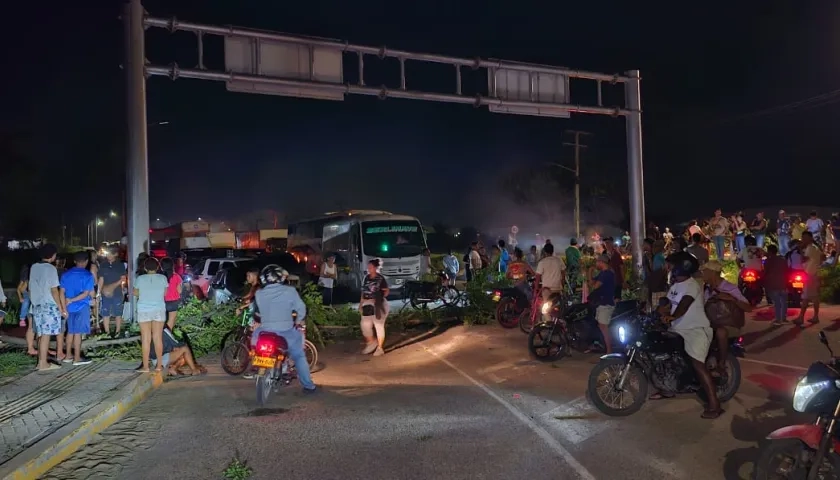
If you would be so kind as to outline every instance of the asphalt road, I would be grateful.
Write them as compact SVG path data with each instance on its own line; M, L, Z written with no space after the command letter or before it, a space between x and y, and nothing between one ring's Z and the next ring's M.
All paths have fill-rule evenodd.
M748 479L759 440L776 428L801 420L789 407L793 386L809 363L827 356L813 327L802 330L789 326L771 329L760 313L747 327L748 357L742 364L743 382L739 394L725 405L726 413L717 420L701 420L702 407L693 396L647 403L639 413L627 418L608 418L592 408L585 397L586 378L597 356L578 354L551 365L529 359L524 334L495 327L453 327L432 338L398 348L379 358L358 356L358 342L333 345L322 352L321 368L314 377L323 390L315 396L303 396L294 385L274 394L265 409L256 406L253 382L228 376L207 359L210 376L171 381L132 412L50 473L50 479L114 478L127 479L218 479L234 457L244 459L253 470L253 478L448 479ZM825 311L821 327L838 328L840 308Z

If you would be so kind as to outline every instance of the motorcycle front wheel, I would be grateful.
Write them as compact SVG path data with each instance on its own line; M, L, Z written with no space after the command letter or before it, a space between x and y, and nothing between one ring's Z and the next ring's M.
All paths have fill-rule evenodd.
M496 317L497 321L502 327L507 329L514 328L517 326L519 319L517 313L517 304L516 300L510 297L505 297L500 300L496 310Z
M249 363L249 347L243 342L227 343L222 351L221 358L221 365L224 371L230 375L236 376L243 374L248 367Z
M816 452L797 439L788 438L786 439L766 439L759 445L759 454L755 464L753 480L806 479L812 464L812 459ZM837 473L833 469L829 458L824 458L818 478L825 479L838 479Z
M413 292L409 294L409 302L413 309L417 309L426 308L428 302L419 298L419 294L417 292Z
M565 333L562 327L550 324L539 324L534 327L530 333L528 339L528 347L529 351L533 357L540 361L549 362L561 359L568 355L568 344Z
M310 367L310 371L314 371L317 365L318 359L318 351L314 343L308 340L305 340L304 345L304 349L309 367Z
M257 402L260 406L264 406L268 399L273 386L272 372L267 370L265 372L257 376L256 385L256 390Z
M634 365L630 365L622 391L617 388L618 381L622 372L627 366L626 360L622 358L606 358L598 362L590 373L587 392L594 406L603 413L610 416L629 416L639 411L647 399L648 381L641 369Z

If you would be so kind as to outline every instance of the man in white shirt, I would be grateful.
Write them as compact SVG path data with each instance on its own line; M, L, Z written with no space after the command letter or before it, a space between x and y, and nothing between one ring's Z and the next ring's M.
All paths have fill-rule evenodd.
M536 269L536 279L537 283L542 285L541 293L544 302L550 299L552 293L562 293L565 279L565 273L566 267L562 258L554 255L554 246L550 243L546 243L543 250L545 256L539 262ZM548 315L544 315L545 321L549 320Z
M814 312L814 317L808 322L814 324L819 323L820 297L820 280L818 274L819 268L824 259L822 252L815 244L814 239L814 234L809 231L804 231L799 246L804 262L804 268L806 275L806 280L802 295L802 303L799 317L793 322L801 327L804 325L804 317L809 304L813 302Z
M33 318L36 333L39 337L38 344L38 358L37 372L43 372L60 368L60 366L48 363L48 351L51 336L58 336L62 334L63 319L67 317L67 312L63 309L59 294L59 280L57 270L52 263L56 260L57 248L52 244L46 244L40 248L41 262L35 264L30 268L29 288L31 305L30 312Z
M825 224L818 216L816 211L811 211L808 218L805 223L807 231L811 233L814 241L817 245L822 245L822 232L824 228Z
M765 255L764 251L756 245L756 239L752 236L747 236L744 240L745 247L738 252L737 259L742 268L759 271L763 271L763 264L762 260Z
M469 279L474 279L478 270L482 269L482 262L481 257L478 251L478 242L472 242L470 247L469 258L468 256L469 263L468 267L470 272Z

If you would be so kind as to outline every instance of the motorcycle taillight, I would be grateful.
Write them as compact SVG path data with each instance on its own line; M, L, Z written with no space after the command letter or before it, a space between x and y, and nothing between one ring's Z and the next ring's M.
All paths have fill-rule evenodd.
M276 350L276 346L273 341L269 340L258 340L256 347L256 355L260 356L269 357L273 356Z

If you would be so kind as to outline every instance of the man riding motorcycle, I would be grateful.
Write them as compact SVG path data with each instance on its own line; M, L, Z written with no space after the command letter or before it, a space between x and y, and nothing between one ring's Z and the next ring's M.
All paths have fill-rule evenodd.
M255 298L256 310L260 317L260 326L256 328L251 338L252 347L255 347L261 331L273 332L283 337L288 345L288 356L294 361L297 375L305 393L312 393L316 391L316 387L312 380L310 371L303 345L304 340L303 335L299 329L303 323L306 315L306 307L296 289L283 284L284 280L288 277L288 272L276 265L267 265L260 273L260 279L262 287L255 292ZM298 312L296 317L293 312Z
M667 261L670 265L672 277L674 281L668 292L669 305L663 306L662 320L670 324L669 330L680 335L684 341L684 347L710 402L701 416L705 419L716 419L723 413L711 375L706 365L706 360L713 336L709 320L704 310L703 290L699 282L692 278L699 268L699 263L694 256L686 252L678 252L668 257ZM666 394L660 393L650 398L655 399L666 397Z

